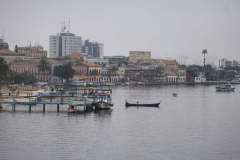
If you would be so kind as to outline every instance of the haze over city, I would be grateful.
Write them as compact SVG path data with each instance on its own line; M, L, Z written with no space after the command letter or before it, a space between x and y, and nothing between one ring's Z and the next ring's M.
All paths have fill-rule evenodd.
M129 51L150 51L153 58L175 59L181 56L189 57L188 63L201 63L203 59L202 49L207 49L208 53L205 57L215 57L216 61L221 58L227 58L230 60L240 60L240 34L239 30L240 26L240 1L236 0L214 0L210 1L204 0L200 1L190 0L184 0L180 1L176 0L123 0L119 1L103 0L100 1L94 0L85 1L81 0L71 1L53 0L49 1L45 0L38 0L34 1L26 0L17 1L9 0L2 0L0 8L1 21L0 26L1 31L0 36L3 37L3 29L5 39L9 44L11 50L13 50L16 44L20 47L28 46L31 42L32 45L39 44L49 51L49 35L55 35L61 32L61 24L63 21L68 28L70 19L70 32L77 36L81 36L83 40L87 39L101 43L104 43L104 56L117 55L129 56Z

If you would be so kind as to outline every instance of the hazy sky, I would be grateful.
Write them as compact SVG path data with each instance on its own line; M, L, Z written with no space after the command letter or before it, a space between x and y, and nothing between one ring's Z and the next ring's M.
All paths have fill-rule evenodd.
M197 64L203 60L202 50L207 49L208 53L205 58L213 57L219 58L228 58L228 60L240 60L240 0L0 0L0 36L2 36L2 30L4 29L5 38L13 51L16 44L20 47L25 46L31 42L32 46L39 42L46 50L49 50L49 35L55 35L61 31L61 22L65 21L67 25L70 17L70 31L76 35L88 40L104 43L104 55L121 55L128 56L130 51L151 51L153 58L171 58L175 59L180 56L186 56L190 58L187 60Z

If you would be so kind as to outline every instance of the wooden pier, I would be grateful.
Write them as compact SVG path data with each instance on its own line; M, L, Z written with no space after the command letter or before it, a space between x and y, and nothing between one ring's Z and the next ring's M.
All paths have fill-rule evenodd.
M16 110L16 105L23 105L28 106L29 112L31 112L31 110L32 106L37 105L43 105L43 112L47 111L46 110L46 104L49 105L56 105L57 109L57 112L59 112L59 106L62 105L73 106L75 107L82 106L84 107L84 111L89 110L87 111L92 110L93 110L93 102L89 102L85 99L82 101L74 101L74 98L73 98L68 102L59 102L59 98L58 97L57 102L45 102L45 100L44 98L42 102L31 101L29 98L29 102L24 102L16 101L13 97L12 101L6 102L8 101L0 101L0 104L8 104L12 105L12 111L15 112Z

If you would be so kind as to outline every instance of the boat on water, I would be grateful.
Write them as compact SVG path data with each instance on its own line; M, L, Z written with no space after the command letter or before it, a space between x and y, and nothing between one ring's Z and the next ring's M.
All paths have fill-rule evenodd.
M156 103L149 103L141 104L137 102L136 104L130 103L126 101L125 104L126 107L133 106L140 106L153 107L159 107L159 104L162 102Z
M115 86L115 84L113 83L105 83L101 84L101 86Z
M68 109L69 114L70 113L73 113L78 111L75 107L74 105L70 105Z
M80 86L86 86L88 84L84 81L75 81L77 82L73 82L72 81L71 86L77 86L75 87Z
M101 86L101 82L88 82L86 86L88 87L92 87Z
M145 85L145 83L143 82L137 82L138 85Z
M232 81L229 83L234 84L240 84L240 81L234 80L236 81Z
M111 109L112 105L113 106L112 102L111 93L110 91L100 91L95 95L94 102L95 109Z
M129 82L125 82L120 85L124 86L129 85L131 84Z
M221 84L216 86L216 91L234 91L235 87L231 84Z
M176 97L177 95L178 94L174 92L173 95L173 97Z

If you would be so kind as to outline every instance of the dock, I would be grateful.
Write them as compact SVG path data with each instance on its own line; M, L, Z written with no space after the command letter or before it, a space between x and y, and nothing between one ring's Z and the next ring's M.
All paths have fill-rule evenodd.
M30 113L32 110L32 106L41 105L42 105L43 114L46 110L46 105L56 106L56 109L58 113L59 111L60 105L64 105L68 107L72 106L75 108L79 107L83 107L84 111L92 111L94 107L94 104L92 99L94 98L94 91L99 89L102 90L108 90L112 93L112 89L109 87L106 89L103 87L96 88L90 87L70 87L70 91L76 90L71 94L69 95L63 94L63 93L68 90L65 90L57 95L52 94L48 95L42 95L42 92L39 92L38 95L32 95L32 93L28 92L27 91L27 95L18 96L14 97L13 94L10 96L1 97L3 95L0 95L0 108L3 108L1 104L8 104L12 106L12 111L14 112L16 111L16 107L17 105L28 106L28 109ZM32 98L37 98L39 95L42 99L42 101L33 100ZM76 94L79 93L76 91L82 91L84 92L80 94ZM2 91L2 93L10 93L7 91ZM21 100L15 100L15 98L19 98ZM64 98L67 98L67 100L64 101ZM21 99L25 99L22 102Z
M32 101L29 98L29 101L27 102L16 101L13 97L12 101L0 101L0 104L8 104L12 105L12 111L15 112L16 110L16 105L21 105L28 106L28 109L30 113L31 111L32 106L41 105L43 106L43 112L47 111L46 110L46 105L56 105L57 111L58 113L59 111L59 106L62 105L66 105L69 109L69 106L73 106L75 107L82 106L84 110L85 111L89 111L93 110L93 102L89 101L86 101L86 99L77 101L73 100L75 99L73 98L67 102L60 102L58 97L56 102L46 102L44 98L42 102Z

